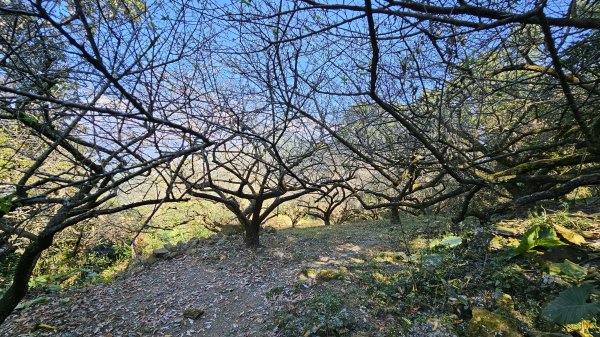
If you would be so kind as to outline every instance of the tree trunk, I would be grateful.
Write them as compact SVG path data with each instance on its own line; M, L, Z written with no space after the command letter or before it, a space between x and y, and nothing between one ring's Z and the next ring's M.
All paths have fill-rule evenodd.
M69 255L70 258L73 258L77 256L79 252L83 235L83 228L79 233L73 249Z
M400 217L399 210L398 206L391 206L390 209L390 222L392 225L396 225L400 224Z
M260 222L259 222L255 220L250 222L249 222L245 229L245 243L247 248L254 249L258 248L260 244L259 236L260 234Z
M2 324L26 294L28 290L28 283L34 268L42 252L51 246L53 239L53 235L49 236L39 237L37 241L31 243L25 250L19 259L19 260L15 269L12 283L0 300L0 324Z
M327 212L325 212L323 217L324 225L326 226L330 226L331 224L331 213Z

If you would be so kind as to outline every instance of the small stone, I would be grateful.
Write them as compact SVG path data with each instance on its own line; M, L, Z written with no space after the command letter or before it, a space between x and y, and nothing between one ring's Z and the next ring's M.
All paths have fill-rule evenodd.
M199 308L197 309L189 309L184 311L183 313L183 317L195 320L200 318L201 317L205 314L206 310L205 308Z
M153 252L153 255L150 256L143 260L143 263L148 264L152 264L159 260L158 259L154 254Z
M169 253L169 252L170 251L163 247L164 248L159 248L154 250L153 252L153 256L157 258L162 258L166 257Z

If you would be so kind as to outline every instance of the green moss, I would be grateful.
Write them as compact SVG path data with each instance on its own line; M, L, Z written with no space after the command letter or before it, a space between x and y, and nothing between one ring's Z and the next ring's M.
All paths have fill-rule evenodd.
M385 251L380 253L373 259L375 262L382 263L399 264L401 263L408 262L408 258L406 254L403 252L395 252Z
M339 268L331 269L323 269L318 271L316 278L321 281L326 281L337 280L346 278L349 274L347 268L343 267Z
M467 333L468 336L477 337L493 337L497 336L512 337L521 337L522 335L516 327L515 324L508 319L498 314L494 313L482 308L476 307L472 309L473 318L468 322Z

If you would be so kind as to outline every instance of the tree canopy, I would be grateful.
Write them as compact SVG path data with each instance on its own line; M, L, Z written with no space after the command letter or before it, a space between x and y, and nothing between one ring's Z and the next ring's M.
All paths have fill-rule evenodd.
M0 300L0 323L9 315L27 291L29 278L41 254L52 245L58 234L89 219L151 205L155 207L196 198L222 204L245 229L247 246L258 247L260 226L286 202L306 203L307 212L330 222L335 209L350 201L368 210L389 208L393 212L450 211L457 222L471 215L484 220L492 214L564 196L580 187L600 185L600 31L600 9L595 1L433 1L217 1L31 1L11 0L0 3L0 254L21 249L13 283Z

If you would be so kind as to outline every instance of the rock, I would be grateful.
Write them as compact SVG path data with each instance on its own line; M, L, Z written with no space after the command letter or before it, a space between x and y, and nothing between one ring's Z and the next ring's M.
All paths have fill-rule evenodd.
M170 252L176 251L177 250L176 246L172 245L174 244L166 243L168 244L165 244L163 248Z
M506 247L513 247L515 248L519 246L519 240L515 238L511 237L505 237L497 235L496 235L490 240L489 245L489 249L492 251L496 251L502 249Z
M348 272L348 270L344 267L340 268L334 269L323 269L318 272L316 276L318 280L326 282L329 281L339 279L343 279L344 277Z
M586 241L584 237L577 233L560 225L554 224L554 228L558 235L560 236L565 240L573 244L578 245L584 244Z
M517 236L520 234L518 230L513 228L505 227L501 226L497 226L493 231L499 235L512 237L510 236Z
M143 260L143 263L148 264L152 264L158 261L158 259L154 254L150 256Z
M304 281L308 279L313 279L317 277L318 273L318 272L316 269L312 268L306 268L301 271L301 272L297 274L297 278L302 281Z
M169 250L163 247L164 248L159 248L154 250L152 254L153 257L158 258L158 259L167 257L168 253L169 255Z
M513 323L504 317L500 315L491 312L485 309L477 307L473 307L472 312L473 317L469 322L467 328L467 335L474 337L493 337L497 336L512 337L520 337L522 335Z
M194 320L198 319L204 315L206 311L206 309L204 308L199 308L195 309L188 309L183 312L183 317L185 318L189 318Z

